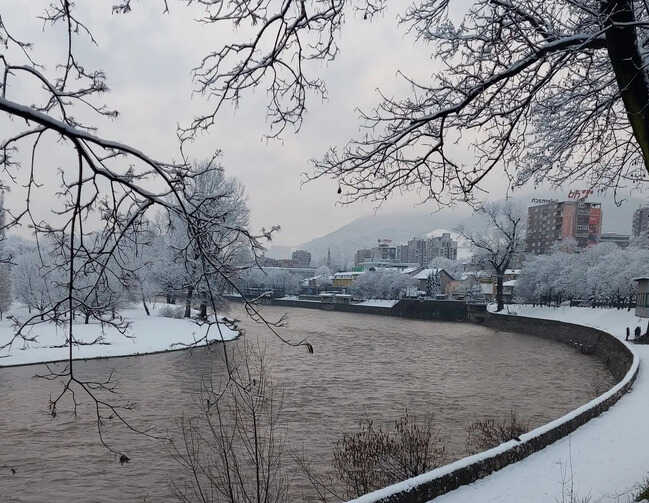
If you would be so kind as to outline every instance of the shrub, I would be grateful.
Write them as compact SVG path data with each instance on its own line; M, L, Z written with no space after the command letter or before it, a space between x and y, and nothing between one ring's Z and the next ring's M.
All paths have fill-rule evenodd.
M644 480L644 481L639 487L635 496L635 501L637 502L641 502L647 500L649 500L649 478L648 478Z
M344 489L346 498L354 498L371 491L425 472L443 464L446 458L446 449L441 438L433 427L432 416L427 416L421 425L406 411L404 415L395 421L391 431L385 431L370 420L361 422L359 432L346 434L336 444L333 454L333 467L337 478Z
M184 307L180 306L165 305L158 310L158 315L162 317L181 319L184 317Z
M469 425L466 429L467 433L466 446L469 452L477 452L486 450L518 437L529 430L529 424L521 420L516 413L512 410L507 418L498 421L493 418L489 418L477 421Z

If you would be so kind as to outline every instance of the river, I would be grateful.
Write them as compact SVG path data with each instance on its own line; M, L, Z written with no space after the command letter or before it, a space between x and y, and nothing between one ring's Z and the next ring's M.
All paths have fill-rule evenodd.
M561 344L534 337L497 331L473 324L418 321L389 317L294 308L264 307L264 314L272 319L288 311L289 323L281 333L290 340L308 339L314 346L314 354L282 344L263 327L248 320L236 305L231 315L241 318L246 340L258 340L264 345L274 381L284 390L283 424L289 452L302 452L322 471L329 463L332 446L344 431L354 431L363 417L387 426L406 410L415 416L432 413L437 427L445 436L450 459L465 456L465 427L473 421L488 416L502 417L514 409L535 427L582 405L614 382L602 363ZM187 474L171 457L168 442L133 433L113 419L105 419L103 431L107 442L132 459L124 465L98 441L96 418L87 397L77 394L80 403L75 417L70 400L58 407L55 419L48 414L48 400L60 392L62 383L33 377L48 371L41 365L0 369L0 500L4 502L147 502L172 501L170 480L182 481ZM132 410L123 411L132 426L158 436L178 438L178 417L195 414L201 380L225 374L221 348L206 349L74 363L77 374L101 381L112 372L119 385L118 394L106 397L113 403L134 402ZM300 496L307 490L298 475L293 478Z

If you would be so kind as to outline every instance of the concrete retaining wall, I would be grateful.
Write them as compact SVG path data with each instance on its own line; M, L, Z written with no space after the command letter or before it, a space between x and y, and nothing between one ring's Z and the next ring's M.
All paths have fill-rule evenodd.
M326 310L345 312L364 314L392 315L392 308L388 307L374 306L367 306L355 304L329 303L295 300L273 299L271 304L274 305L288 307L295 307Z
M484 312L470 312L469 317L471 321L500 330L547 338L574 346L601 359L619 381L614 387L587 404L551 422L521 436L520 441L512 440L487 451L460 460L432 471L363 496L352 503L424 503L436 497L486 476L495 471L524 458L565 436L609 408L630 390L638 371L638 359L625 344L606 332L583 326L556 321L505 315L494 315Z

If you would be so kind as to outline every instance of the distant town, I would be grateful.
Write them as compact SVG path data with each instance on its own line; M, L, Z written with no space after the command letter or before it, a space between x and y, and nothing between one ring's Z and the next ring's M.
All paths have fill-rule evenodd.
M496 296L496 273L484 264L483 256L470 249L470 256L458 261L458 247L463 238L457 232L443 232L437 237L413 237L404 243L395 243L388 236L377 239L374 246L356 250L352 267L344 267L332 260L331 252L317 264L313 264L311 253L306 250L294 250L290 258L280 259L262 257L260 263L266 274L254 272L242 276L244 289L248 294L265 293L274 296L308 296L321 295L328 300L330 292L339 296L338 302L348 302L370 298L400 298L405 297L479 301L490 302ZM610 243L622 249L628 248L631 242L645 239L649 230L649 205L637 208L633 214L632 235L617 233L602 233L603 213L601 203L578 198L590 195L590 191L574 191L568 200L532 199L527 209L526 230L522 246L512 257L511 264L503 273L503 295L506 302L513 301L521 269L527 258L561 251L576 254L601 243Z

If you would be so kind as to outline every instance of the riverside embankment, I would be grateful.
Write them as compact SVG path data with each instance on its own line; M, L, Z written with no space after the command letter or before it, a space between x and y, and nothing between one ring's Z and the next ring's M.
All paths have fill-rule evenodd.
M601 395L578 408L520 437L488 451L458 461L409 480L359 498L356 503L422 503L476 481L513 463L520 461L565 437L606 411L630 390L636 378L639 366L639 357L617 335L625 333L626 326L634 326L639 323L632 313L608 310L599 323L605 330L595 328L590 317L578 309L571 311L562 311L562 316L555 319L543 319L543 310L531 310L532 317L489 313L481 307L446 301L420 301L400 301L392 307L374 308L359 305L325 306L324 309L346 310L376 314L424 319L445 319L463 320L483 325L499 331L513 332L559 342L572 347L581 354L591 355L604 363L618 383ZM279 300L280 305L296 306L302 302ZM323 309L312 301L308 308ZM586 310L587 314L595 314L594 310Z
M271 320L288 311L288 326L281 332L292 340L308 339L315 346L314 354L282 344L260 325L245 317L244 311L235 305L229 316L240 318L245 337L228 345L257 340L265 347L272 375L285 392L282 429L286 434L287 464L295 453L304 454L322 470L329 468L332 447L344 432L356 431L359 419L370 418L387 427L406 410L417 416L431 412L441 433L448 442L449 460L465 456L465 427L477 418L503 414L514 408L537 427L591 400L593 384L611 377L600 361L549 340L500 331L470 323L434 322L396 317L269 306L261 307ZM14 466L17 475L0 471L3 501L26 502L47 500L54 503L83 500L90 493L95 501L173 501L169 480L180 482L187 475L171 457L167 443L127 431L112 421L105 421L107 439L132 459L124 467L98 443L93 411L84 400L74 417L71 404L61 405L56 420L47 414L48 397L60 391L60 383L31 377L46 370L35 366L0 369L0 392L5 410L0 418L0 466ZM227 376L218 345L198 350L127 358L77 362L77 375L100 381L112 372L119 383L119 395L111 395L110 399L136 403L136 408L123 412L138 427L155 434L178 436L177 419L196 412L201 382ZM296 467L290 470L292 490L290 501L315 501Z

